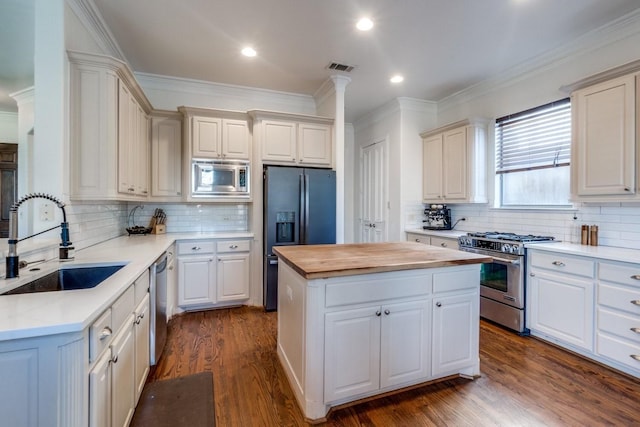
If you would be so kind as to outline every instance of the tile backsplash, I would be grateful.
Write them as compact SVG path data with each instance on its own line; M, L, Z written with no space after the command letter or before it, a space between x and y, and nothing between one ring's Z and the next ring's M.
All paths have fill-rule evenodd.
M453 223L464 216L467 221L460 221L454 230L467 231L501 231L525 234L549 235L566 242L580 243L580 225L585 224L599 226L599 245L640 249L640 203L613 203L600 205L590 204L575 204L572 210L513 210L488 208L488 205L464 204L450 204ZM413 204L405 206L407 228L421 227L423 205Z
M166 226L167 232L213 232L236 231L249 231L249 205L245 204L179 204L161 203L155 204L147 203L143 204L129 203L128 208L129 214L137 205L138 207L131 218L127 217L127 226L134 225L147 226L156 208L162 209L167 214Z

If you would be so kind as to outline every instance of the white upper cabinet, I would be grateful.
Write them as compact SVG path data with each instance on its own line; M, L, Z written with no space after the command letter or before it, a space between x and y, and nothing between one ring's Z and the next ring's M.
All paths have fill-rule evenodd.
M149 192L149 114L151 106L126 64L108 56L68 51L70 66L70 117L69 128L70 150L70 198L76 200L145 200Z
M153 112L151 122L151 195L153 199L180 200L182 193L181 186L182 156L182 116L176 113L166 112Z
M628 200L638 198L638 166L636 125L638 121L637 98L637 74L630 74L575 91L572 95L572 109L574 132L572 147L572 199L584 201L601 201Z
M464 121L430 131L421 133L423 141L423 203L486 203L486 123L479 121Z
M334 155L334 144L332 136L333 130L333 120L328 118L261 111L249 111L249 113L254 119L257 138L256 146L260 151L260 157L265 164L283 164L307 166L332 167Z
M244 113L240 112L189 107L179 107L185 119L185 143L189 162L194 158L236 160L250 160L251 150L251 137L249 129L248 116Z

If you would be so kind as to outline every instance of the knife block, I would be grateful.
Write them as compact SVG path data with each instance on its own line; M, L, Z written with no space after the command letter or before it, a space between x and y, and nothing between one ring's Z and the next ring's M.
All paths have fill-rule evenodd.
M165 234L166 232L166 225L164 224L155 224L152 232L154 234Z

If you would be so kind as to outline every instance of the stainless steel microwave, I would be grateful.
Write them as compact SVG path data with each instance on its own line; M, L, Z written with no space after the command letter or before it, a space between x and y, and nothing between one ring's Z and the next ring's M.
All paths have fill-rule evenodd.
M198 159L192 159L192 197L250 197L250 176L249 178L250 165L248 161L241 161Z

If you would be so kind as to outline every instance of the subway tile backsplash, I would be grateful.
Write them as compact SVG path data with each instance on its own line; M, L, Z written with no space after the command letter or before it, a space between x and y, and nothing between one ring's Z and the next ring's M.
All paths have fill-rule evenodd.
M132 218L127 217L127 225L138 225L147 226L156 209L161 209L167 214L166 226L167 232L213 232L236 231L249 231L249 205L245 204L191 204L147 203L143 204L129 203L127 211L131 212L137 205L142 207L137 208Z
M613 203L600 205L588 204L575 204L574 209L565 211L555 210L511 210L491 209L486 205L464 204L454 204L447 206L451 209L453 222L464 216L468 220L459 222L455 229L462 231L501 231L552 236L559 240L576 243L580 242L580 225L585 224L599 226L599 245L640 249L640 203ZM405 206L407 228L416 227L421 227L423 205L414 204ZM414 219L420 217L420 222Z

